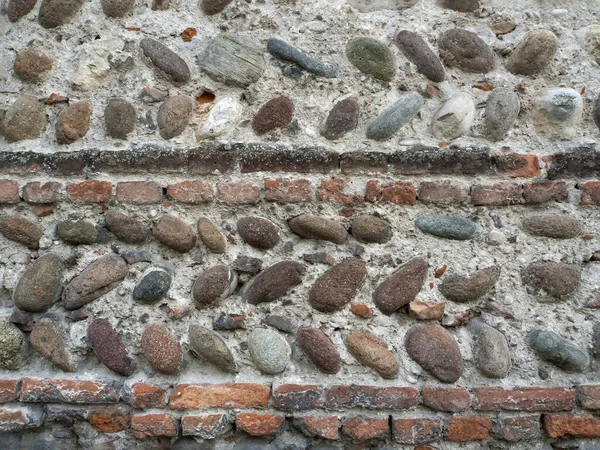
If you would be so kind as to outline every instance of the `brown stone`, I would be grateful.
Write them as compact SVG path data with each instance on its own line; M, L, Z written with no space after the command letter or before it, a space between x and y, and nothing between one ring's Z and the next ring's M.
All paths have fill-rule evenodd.
M144 330L141 340L141 347L143 355L148 361L154 370L163 374L177 374L181 369L183 359L181 345L163 324L154 323L147 326Z
M543 291L548 295L558 298L564 297L573 294L578 290L580 285L581 269L579 265L544 261L536 261L528 265L521 273L522 283L532 289L535 294Z
M476 73L485 73L489 72L495 68L495 58L494 53L488 45L474 33L461 29L450 29L442 34L438 41L439 52L441 57L448 66L453 67L457 67L465 72Z
M56 253L48 253L41 256L37 259L25 270L13 292L13 300L16 307L24 311L33 312L43 312L49 309L52 305L60 296L65 268L63 261Z
M5 137L8 142L14 142L39 138L45 130L48 122L43 103L39 102L37 98L31 95L22 95L13 103L8 107L0 121L0 133Z
M200 218L197 227L200 238L206 247L213 253L225 253L227 244L225 238L216 225L208 218Z
M402 266L393 274L380 284L378 285L373 294L373 299L375 304L383 313L388 315L393 313L413 300L420 291L425 280L427 273L428 263L426 259L422 257L418 257L411 260Z
M329 140L334 140L355 129L358 123L360 107L356 97L350 97L337 102L329 113L321 131L322 136Z
M242 239L251 246L261 250L267 250L272 248L278 244L280 240L278 227L272 222L266 219L258 217L243 217L237 220L237 230Z
M444 313L445 306L443 302L425 302L416 300L409 303L409 311L410 315L420 320L438 320L442 318Z
M295 286L301 283L305 272L305 267L300 263L293 261L281 261L269 267L261 272L251 280L245 284L242 292L242 296L244 300L251 304L255 304L274 301L282 297L291 289Z
M356 217L353 221L351 231L352 235L359 241L367 243L387 243L391 238L393 233L390 225L387 221L372 215L364 214Z
M252 121L252 128L257 135L262 135L271 131L287 127L291 123L294 112L294 104L290 99L284 96L282 96L270 100L261 107L255 116Z
M311 306L317 310L323 312L332 312L340 310L354 298L367 275L366 265L363 261L356 259L350 259L337 264L320 276L310 290L309 299Z
M337 373L341 368L341 359L337 348L328 336L322 331L316 328L305 327L301 327L298 331L297 343L307 357L322 371L326 373L333 374Z
M183 133L189 122L193 111L193 101L189 96L179 95L178 96L170 97L161 104L157 116L157 123L161 137L166 140L171 139Z
M577 219L567 215L557 214L543 214L541 215L533 215L523 219L522 224L524 230L529 234L557 239L570 239L578 236L583 232L583 228L581 224Z
M43 319L35 325L31 331L30 336L30 341L33 347L57 367L62 370L68 372L75 372L77 368L72 359L71 355L66 348L63 336L56 323L48 319Z
M347 240L348 234L345 228L340 224L332 220L322 217L314 215L305 214L293 218L287 223L291 231L306 239L316 239L329 241L338 244L342 244Z
M480 270L466 276L455 274L446 276L439 288L440 292L448 299L459 303L471 301L475 300L484 295L496 284L500 274L500 267L495 266Z
M466 410L471 406L471 396L468 390L464 388L451 388L432 386L424 386L421 391L423 405L435 410L454 413Z
M557 51L558 47L558 39L550 30L535 30L528 33L518 45L509 57L506 66L509 72L520 75L533 75L539 73L549 65Z
M369 319L373 317L374 313L372 309L366 305L362 304L353 304L350 309L353 314L357 316L365 319Z
M20 216L12 215L8 215L0 217L0 233L6 238L23 244L32 249L39 249L39 241L43 234L43 229L36 224Z
M105 223L107 228L121 241L132 244L140 244L146 241L150 234L150 228L142 222L118 210L112 209L105 214Z
M68 145L78 140L88 133L92 111L91 105L86 102L80 102L70 105L59 114L56 124L56 134L57 142L62 145Z
M160 243L177 251L183 253L190 251L196 245L196 236L192 228L180 219L170 215L164 215L159 220L153 229L153 235Z
M27 49L18 53L14 62L14 71L18 78L27 82L36 83L44 80L52 69L55 63L54 59L40 51L35 49Z
M384 341L366 329L350 331L346 337L346 345L351 354L360 362L379 373L383 378L392 379L398 377L399 365L398 359L388 348Z
M87 335L93 349L98 359L110 369L120 375L129 376L133 374L135 367L133 360L129 356L126 348L116 331L106 319L96 319L88 326Z
M16 22L22 17L26 15L36 6L37 0L9 0L7 8L7 13L8 17L11 22Z
M228 266L222 265L217 265L206 270L197 278L192 288L192 296L197 308L201 309L213 306L218 302L229 296L235 289L237 285L237 275Z

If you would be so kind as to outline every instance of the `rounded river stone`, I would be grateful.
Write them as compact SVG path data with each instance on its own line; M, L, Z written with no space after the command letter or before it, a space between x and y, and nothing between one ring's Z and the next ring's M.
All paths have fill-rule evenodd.
M54 59L39 50L33 49L25 49L17 54L14 63L14 71L18 78L26 82L35 83L43 81L47 78L55 63Z
M347 133L355 129L358 123L360 109L357 97L352 96L337 102L329 113L321 131L322 136L329 140L334 140L340 138Z
M451 29L442 34L438 41L439 52L441 57L448 66L458 68L465 72L476 73L485 73L489 72L495 68L495 60L494 53L488 45L474 33L460 29Z
M135 287L132 294L134 300L146 304L153 304L165 297L171 285L171 275L166 270L159 269L155 270L152 270L145 275Z
M287 127L292 122L295 107L292 101L288 98L284 96L279 96L281 97L274 98L265 103L259 110L252 120L252 128L257 135L262 135L266 133Z
M116 331L106 319L95 319L89 326L87 332L87 337L91 344L93 350L99 360L111 370L120 375L127 376L132 375L135 369L134 362L129 356L126 348Z
M475 238L482 233L483 227L479 224L467 219L461 217L439 214L427 214L419 217L416 222L416 226L423 232L444 238L456 240L467 240Z
M273 375L283 372L288 364L290 359L291 351L289 344L280 334L272 330L264 329L255 329L248 335L248 350L252 361L257 368L264 374Z
M497 283L500 273L500 267L495 266L480 270L465 276L456 274L445 276L442 283L439 287L440 292L448 299L460 303L476 300L486 294Z
M6 12L10 22L16 22L22 17L26 15L36 6L37 0L9 0L8 3Z
M321 312L332 312L340 310L354 298L367 275L366 265L363 261L356 259L350 259L339 263L332 267L319 277L310 290L309 299L311 306Z
M468 327L473 339L472 346L475 365L479 372L485 376L491 378L504 378L508 375L511 364L511 358L508 343L504 334L492 327L486 324L479 318L475 318L469 321Z
M215 332L207 328L194 324L189 325L189 343L190 349L193 355L206 361L215 366L223 371L230 373L238 373L238 368L233 355L223 338Z
M57 142L62 145L68 145L78 140L86 135L89 129L90 121L92 113L92 109L89 103L85 102L78 102L70 105L59 114L56 124L56 134Z
M267 250L276 246L280 240L278 227L272 222L266 219L258 217L243 217L237 220L237 231L244 241L253 247L263 250Z
M439 325L417 325L409 329L405 338L405 345L409 356L413 359L426 371L439 380L445 383L455 383L461 376L464 369L463 360L458 345L452 337L444 328Z
M132 244L140 244L146 241L150 235L150 228L140 221L131 217L120 211L112 209L105 214L105 225L118 239L124 242Z
M392 228L388 222L376 216L367 214L362 214L355 218L352 223L351 232L354 238L361 242L368 243L378 243L382 244L388 242L392 236Z
M433 82L439 83L445 80L445 71L443 66L437 55L433 52L424 39L414 32L407 30L402 30L394 37L394 42L407 59L416 66L417 71L425 76Z
M36 224L20 216L10 215L0 217L0 233L7 239L23 244L32 249L38 250L39 246L39 241L43 234L43 229Z
M539 73L547 67L554 57L558 48L558 39L551 31L545 30L535 30L528 33L514 50L507 61L507 69L514 74L523 75L533 75Z
M277 300L283 296L296 285L300 284L305 273L305 267L300 263L293 261L281 261L270 266L258 274L245 285L242 294L243 299L251 304L257 304L265 302L271 302Z
M122 17L133 9L135 0L101 0L101 6L104 13L107 17L117 18Z
M313 239L329 241L338 244L343 244L348 239L348 234L345 228L340 224L332 220L315 215L305 214L293 218L288 221L288 225L292 232L306 239Z
M367 329L351 330L346 336L346 346L351 354L361 363L377 372L385 379L392 379L398 377L399 367L399 362L397 357L390 351L389 351L385 342Z
M42 0L39 12L38 19L39 23L45 28L50 29L66 24L76 15L85 2L82 0Z
M0 122L0 131L8 142L15 142L23 140L36 139L40 137L46 128L48 120L45 112L43 103L39 102L36 97L29 95L21 95L13 104L9 106Z
M164 215L159 219L152 232L154 237L162 244L179 252L184 253L189 251L195 246L197 238L192 228L180 219L170 215Z
M223 11L227 5L229 5L233 0L202 0L200 6L204 14L208 15L212 15L217 14Z
M167 328L164 324L152 323L145 328L141 338L141 349L144 356L154 370L159 373L171 375L179 373L183 362L183 358L181 346L179 342Z
M460 12L474 12L480 8L480 0L438 0L438 5L443 8L452 10Z
M328 336L320 329L308 327L301 327L298 331L297 343L309 360L313 362L323 373L334 374L339 372L341 368L341 358L337 348Z
M109 136L118 139L127 139L127 135L134 130L137 117L135 108L131 102L121 98L111 98L108 102L104 112L105 125Z
M323 63L309 56L277 36L271 36L267 42L267 48L268 52L280 59L293 62L303 69L318 76L329 78L334 78L337 74L337 69L334 67Z
M75 372L77 367L72 358L65 345L65 341L62 333L54 321L47 319L43 319L33 327L29 336L30 342L35 349L53 364L60 369L67 372Z
M206 308L211 306L226 298L234 292L237 286L237 274L227 266L223 265L218 265L205 270L196 280L192 288L192 297L198 309Z
M590 365L590 358L587 352L571 341L548 329L538 327L529 332L527 336L528 345L543 359L569 372L582 372Z
M56 231L59 238L66 243L74 245L87 245L95 243L97 240L97 232L95 226L89 222L81 220L77 221L66 220L58 222Z
M419 93L413 92L405 95L398 100L388 108L381 113L368 127L366 133L367 138L375 140L386 140L392 137L406 124L417 115L424 102L423 98Z
M531 288L533 292L537 294L542 291L553 297L559 298L574 294L580 287L581 269L580 265L543 261L531 262L522 272L521 277L523 284Z
M349 61L360 71L383 81L389 82L395 77L397 69L395 57L389 47L382 42L370 37L358 37L349 41L346 47L346 55Z
M419 257L411 260L403 265L393 274L377 286L373 294L373 300L376 306L385 314L389 315L395 312L402 307L414 300L421 289L427 275L428 263L426 258Z
M483 134L488 140L497 141L504 139L508 132L515 122L518 116L520 109L520 102L517 94L512 90L505 88L495 88L488 97L485 109L485 117Z
M149 59L153 66L173 82L177 84L182 84L188 82L191 77L191 72L186 62L178 55L163 44L150 38L143 38L140 42L140 48L144 56Z
M541 214L539 215L533 215L523 219L522 224L524 230L529 234L557 239L570 239L578 236L584 231L580 221L568 215L560 214Z
M19 280L13 294L13 299L16 307L24 311L33 312L43 312L49 309L59 297L61 292L62 282L65 272L65 266L61 258L52 252L41 256L30 265L25 271Z
M26 364L27 352L28 351L27 340L23 332L13 324L6 318L2 317L0 320L0 369L17 370L21 368Z
M168 140L180 135L185 129L189 123L193 108L193 102L190 97L183 95L170 97L163 102L159 108L157 116L157 124L162 138Z

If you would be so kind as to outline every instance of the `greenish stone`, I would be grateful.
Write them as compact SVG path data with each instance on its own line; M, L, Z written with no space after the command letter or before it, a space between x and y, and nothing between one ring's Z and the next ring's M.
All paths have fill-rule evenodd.
M95 227L92 223L81 220L77 221L65 220L67 221L62 221L57 224L57 234L60 239L69 244L76 245L86 245L95 243L97 239L97 232Z
M272 330L264 329L256 329L250 333L248 340L248 349L252 360L255 365L262 373L274 375L284 371L290 360L291 350L289 345L285 339L278 333Z
M367 138L375 140L385 140L390 138L395 134L418 113L423 104L423 97L415 91L404 96L398 100L377 117L369 126L366 133Z
M26 362L27 342L24 334L6 318L0 318L0 369L17 370L24 366Z
M135 287L132 294L134 300L142 303L151 304L155 303L162 299L167 293L171 285L171 276L166 270L153 270L146 274Z
M571 341L550 330L539 327L532 330L528 335L527 339L530 346L541 358L569 372L581 372L585 370L590 363L590 357L584 350Z
M444 238L456 240L468 240L477 237L483 230L482 226L472 221L461 217L439 214L430 214L421 216L416 220L416 226L423 232Z
M346 55L348 59L356 68L362 72L380 80L389 82L395 77L397 69L396 59L389 47L382 42L370 37L358 37L350 41L346 47Z

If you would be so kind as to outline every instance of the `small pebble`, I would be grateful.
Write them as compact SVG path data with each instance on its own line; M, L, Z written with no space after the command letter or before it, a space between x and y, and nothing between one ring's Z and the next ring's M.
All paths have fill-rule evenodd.
M171 275L166 270L160 269L148 271L135 287L132 293L132 296L135 301L146 304L153 304L159 301L166 296L171 284Z
M500 275L500 266L494 266L488 268L476 271L465 276L456 274L448 275L445 276L442 283L438 288L444 297L452 301L460 303L473 301L485 295L491 290L498 280Z
M226 250L227 243L225 238L216 225L208 218L200 218L197 227L200 238L206 247L213 253L224 253Z
M259 258L257 258L246 256L238 256L232 264L233 269L239 272L253 274L259 273L262 268L263 260Z
M222 313L213 319L212 326L214 330L219 330L232 331L242 329L246 329L244 314L228 314Z
M287 317L282 316L278 315L269 315L262 321L266 324L270 326L286 333L293 333L297 330L297 325L293 321Z

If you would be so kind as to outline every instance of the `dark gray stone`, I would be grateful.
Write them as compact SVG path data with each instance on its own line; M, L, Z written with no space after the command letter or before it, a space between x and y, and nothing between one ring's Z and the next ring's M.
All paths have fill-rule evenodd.
M252 331L248 337L248 350L252 361L259 371L268 375L274 375L283 372L289 363L291 352L290 346L284 338L278 333L272 330L259 328Z
M131 250L133 251L128 251L121 254L121 257L129 264L133 264L141 262L153 262L155 258L149 251L145 250Z
M445 71L443 66L437 55L431 49L427 43L418 34L408 30L402 30L394 37L394 42L408 60L416 66L418 72L422 74L432 81L438 83L444 81L445 77Z
M222 313L213 319L212 326L214 330L219 330L230 331L242 329L246 329L244 318L244 314L238 314L232 313L228 314Z
M84 0L43 0L41 4L38 19L39 22L43 27L48 29L55 28L70 22L79 11L84 3Z
M497 282L500 274L500 267L495 266L480 270L465 276L457 274L445 276L442 283L439 287L440 292L448 299L458 303L473 301L485 295Z
M26 338L22 331L20 330L6 318L2 317L0 319L0 369L17 370L21 368L26 364L27 352L28 347Z
M375 140L386 140L392 137L408 122L417 115L424 102L422 97L419 93L413 92L405 95L381 113L368 127L366 133L367 138Z
M474 12L480 8L480 0L438 0L438 4L443 8L449 9L460 12Z
M334 105L327 118L321 131L321 135L327 139L334 140L355 129L358 123L360 107L357 98L353 96L340 101Z
M251 437L253 438L246 438L240 441L234 446L234 450L269 450L273 448L269 445L269 441L263 438L257 438Z
M511 358L508 343L504 334L492 327L486 324L479 318L475 318L469 321L468 328L472 336L473 340L472 344L474 360L476 368L485 376L491 378L504 378L508 375L511 364Z
M419 217L416 222L416 226L423 232L444 238L456 240L467 240L472 239L480 235L483 230L482 226L472 221L461 217L439 214L427 214Z
M61 258L57 255L53 253L48 253L40 257L36 260L28 267L19 280L13 294L13 299L16 307L22 310L30 312L43 312L49 309L52 305L60 296L62 282L65 272L65 267Z
M594 121L597 127L600 129L600 94L599 94L594 101L593 111L593 115Z
M557 298L565 297L574 293L579 289L581 274L581 267L577 265L544 261L537 261L528 265L521 273L521 278L524 285L528 286L531 293L538 294L542 291L551 296Z
M118 139L127 139L127 135L134 130L137 119L136 110L133 104L124 99L118 98L111 98L108 102L104 112L105 125L109 136Z
M107 17L116 18L122 17L133 9L135 0L101 0L101 6L104 13Z
M297 325L290 319L286 317L279 315L269 315L262 321L266 324L281 331L288 333L293 333L297 330Z
M233 269L239 272L253 274L259 273L262 268L262 259L246 256L237 256L236 260L232 264Z
M358 37L349 41L346 47L346 55L349 61L360 71L383 81L390 82L395 76L397 70L395 56L386 44L373 38L367 37Z
M190 120L193 109L193 101L190 97L183 95L169 97L169 98L161 104L158 111L157 118L157 122L160 134L162 138L168 140L180 135L186 128Z
M0 117L0 133L5 137L8 142L14 142L39 138L45 130L48 122L43 103L39 102L37 98L31 95L22 95L13 103L8 108L4 113L4 117Z
M528 345L543 359L569 372L582 372L586 370L590 363L590 359L587 353L573 342L564 338L556 333L548 329L538 327L529 332L527 336Z
M161 269L149 271L135 287L132 294L134 300L146 304L153 304L165 297L171 285L171 275L166 271Z
M514 91L506 88L495 88L489 95L486 103L485 114L484 129L483 133L486 138L493 141L498 141L504 139L506 135L517 119L520 109L520 104L518 96Z
M140 47L144 56L147 57L156 68L173 82L178 84L188 82L191 77L190 69L185 61L179 56L162 43L149 38L143 38L140 42Z
M388 315L393 313L402 307L414 300L421 289L427 274L428 262L426 258L418 257L411 260L402 266L393 274L377 286L373 294L373 300L375 304L383 313Z
M97 232L94 224L82 220L76 221L66 220L58 223L57 226L57 234L60 239L69 244L74 245L89 245L95 243L97 240Z
M227 5L229 5L233 0L202 0L202 1L200 6L205 15L212 15L217 14L223 11Z
M558 47L558 39L551 31L545 30L535 30L528 33L514 50L508 59L506 67L512 73L520 75L533 75L539 73L549 65L557 51Z
M442 34L438 41L439 52L441 57L448 66L453 67L457 67L465 72L478 73L485 73L489 72L495 68L495 58L494 53L488 45L474 33L460 29L451 29Z
M568 215L560 214L541 214L539 215L533 215L523 219L522 224L524 230L529 234L557 239L570 239L578 236L584 231L580 221Z
M267 42L267 50L274 56L280 59L293 62L305 70L318 76L329 78L333 78L337 76L337 68L323 63L309 56L277 36L271 36Z
M209 329L198 325L191 324L189 328L189 340L190 350L195 356L208 362L214 365L225 372L234 373L238 373L238 368L232 353L225 341L220 335Z
M301 283L305 272L305 267L300 263L293 261L282 261L268 267L243 286L242 298L250 304L257 304L265 302L271 302L279 299L295 286Z

